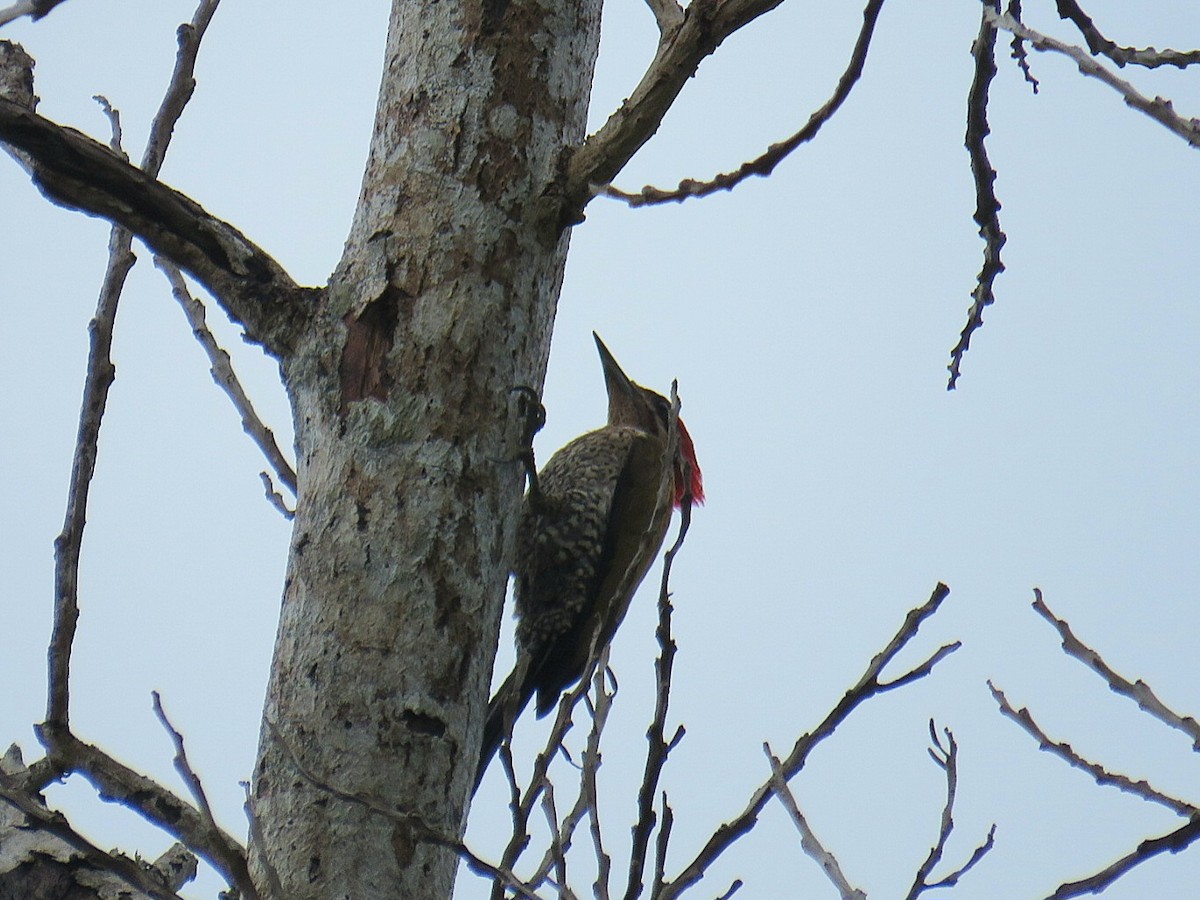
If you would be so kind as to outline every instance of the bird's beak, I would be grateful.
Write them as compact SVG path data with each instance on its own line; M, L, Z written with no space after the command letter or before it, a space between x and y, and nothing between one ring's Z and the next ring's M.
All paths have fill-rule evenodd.
M597 334L592 332L600 356L609 398L609 423L634 420L630 415L636 407L640 398L639 387L629 379ZM622 412L628 413L623 417Z

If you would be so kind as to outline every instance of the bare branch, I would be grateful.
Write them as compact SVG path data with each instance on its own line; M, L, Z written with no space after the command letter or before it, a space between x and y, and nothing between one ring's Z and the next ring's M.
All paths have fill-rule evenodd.
M847 67L829 100L813 113L804 127L783 141L772 145L756 159L746 162L732 172L721 174L708 181L684 180L674 189L668 191L647 185L638 193L627 193L610 184L599 189L607 196L623 200L633 207L670 202L681 202L686 199L706 196L720 190L729 190L753 175L768 177L778 164L802 144L812 140L824 125L840 108L861 76L883 0L869 0L862 16L864 21Z
M1013 36L1011 43L1011 57L1016 61L1025 81L1031 86L1032 92L1036 95L1039 91L1039 83L1037 78L1033 76L1029 63L1024 41L1019 36ZM1009 0L1006 11L1015 21L1021 21L1022 9L1021 0Z
M634 900L641 892L648 845L656 820L653 806L661 776L668 754L681 738L680 733L668 743L665 731L670 695L674 659L677 648L671 632L672 606L670 600L669 580L674 558L682 547L690 524L691 498L685 498L687 502L682 504L679 532L674 544L665 554L658 601L659 619L655 635L661 651L655 662L656 686L656 703L652 720L646 735L648 743L643 778L637 794L638 817L633 827L629 869L625 900ZM673 390L673 422L678 420L678 399ZM666 851L664 845L660 850L660 862Z
M37 728L39 738L64 771L79 773L95 787L101 799L126 806L188 847L211 864L231 885L252 886L246 862L245 851L238 841L208 820L195 808L161 785L122 764L95 746L82 741L67 731L51 734L49 725ZM244 891L245 900L254 900L258 895Z
M55 541L55 596L52 633L48 653L48 693L46 723L52 733L69 728L69 680L71 653L79 615L78 596L79 565L89 491L97 460L99 432L115 370L110 357L114 324L120 293L127 275L134 263L128 234L115 227L110 234L108 262L95 314L89 326L89 348L80 418L68 488L67 507L62 530Z
M1057 7L1060 18L1068 19L1076 25L1086 40L1090 51L1094 55L1103 54L1121 67L1131 64L1152 68L1165 65L1171 65L1182 69L1200 62L1200 49L1183 52L1168 49L1159 51L1152 47L1141 49L1119 46L1104 36L1095 25L1093 21L1079 6L1075 0L1057 0Z
M790 779L804 766L811 751L824 740L832 735L839 725L862 703L887 689L912 680L907 674L885 686L879 680L882 670L916 635L922 623L936 612L949 594L949 588L939 583L927 601L907 614L900 629L884 649L872 659L862 677L845 695L813 732L799 736L789 756L780 763L784 779ZM700 880L711 865L739 839L751 831L757 823L759 814L775 794L775 781L773 777L755 791L742 812L716 830L697 854L672 881L665 884L659 896L663 900L671 900ZM931 659L914 671L926 674L936 662L947 655L955 645L949 645L950 649L939 650Z
M548 769L555 756L562 750L564 738L572 726L574 709L590 688L594 675L599 667L607 668L608 650L606 646L598 658L593 659L578 683L560 699L556 718L541 752L535 760L529 785L523 795L519 791L514 772L511 751L506 740L500 745L501 758L509 777L513 800L510 806L513 822L512 834L501 857L500 870L510 872L529 845L528 823L532 810L548 783ZM497 880L492 893L493 900L501 900L504 884ZM539 880L543 876L539 866Z
M260 848L257 857L268 883L269 890L267 896L273 900L278 900L284 896L281 879L273 863L262 850L265 845L260 821L255 813L250 783L245 780L238 784L243 788L244 796L243 810L247 820L249 836L249 846L256 848Z
M102 873L116 880L116 892L126 895L130 887L141 897L152 897L158 900L177 900L176 890L196 875L196 859L175 845L153 866L115 852L105 852L77 832L63 814L47 808L39 792L22 787L30 781L19 751L14 745L0 762L0 800L13 810L11 814L0 811L0 843L15 829L30 835L31 839L21 841L26 855L45 863L83 867L94 873ZM19 861L11 858L7 861L14 865ZM16 848L5 846L10 853Z
M201 781L191 766L187 758L183 736L171 723L164 710L158 691L152 691L153 707L156 715L171 739L175 749L174 766L191 792L206 826L214 831L219 829Z
M656 132L663 117L703 59L713 52L730 34L778 6L783 0L695 0L687 6L679 25L661 37L658 53L629 97L598 131L591 135L569 158L566 168L564 190L564 226L581 220L583 209L594 195L596 186L609 184L641 146Z
M564 886L568 884L566 859L564 847L560 839L560 828L554 796L553 784L548 783L543 791L541 805L548 825L550 836L550 845L548 849L548 854L551 858L557 884Z
M597 873L594 885L595 900L609 900L609 889L612 859L605 849L601 830L597 774L601 763L600 740L616 692L615 679L611 690L606 686L607 668L607 649L605 653L606 663L603 668L598 666L593 682L596 701L592 708L593 723L583 755L581 778L581 793L587 807L589 828L597 866Z
M64 526L55 543L55 598L54 623L48 656L48 691L47 734L52 738L69 727L69 671L71 650L78 619L78 571L89 489L95 469L99 431L115 370L110 357L112 337L119 298L126 278L135 261L129 233L115 226L110 233L108 262L95 314L89 326L90 346L85 374L84 393L70 479ZM3 54L5 97L0 99L0 111L7 107L31 114L34 107L32 59L12 46ZM184 107L177 99L176 81L180 77L178 65L155 121L168 131ZM98 98L111 119L113 149L102 151L134 172L123 160L119 115L104 98ZM215 7L215 0L203 0L194 25L197 45L212 11L201 17L207 5ZM157 156L144 162L157 173L167 142L163 139Z
M1164 852L1177 853L1187 848L1200 837L1200 816L1194 816L1189 822L1169 834L1140 842L1133 851L1090 877L1062 885L1046 900L1065 900L1087 894L1098 894L1134 867Z
M784 775L780 760L774 755L768 744L764 742L763 750L771 765L773 780L773 791L788 812L801 836L801 846L805 853L815 860L838 891L842 900L866 900L867 895L862 891L850 885L833 854L824 848L807 822L801 811Z
M1184 801L1173 798L1161 792L1145 781L1135 781L1121 774L1108 772L1105 768L1084 758L1068 744L1054 741L1038 726L1027 708L1015 709L1009 702L1003 692L989 680L988 686L1003 715L1011 719L1039 743L1039 749L1049 752L1071 765L1088 773L1099 784L1113 787L1151 802L1159 803L1181 816L1188 817L1200 815L1200 808Z
M1062 649L1070 656L1080 661L1106 681L1113 692L1135 701L1139 708L1168 725L1181 731L1192 740L1194 750L1200 752L1200 725L1194 717L1177 714L1159 700L1148 684L1141 680L1130 682L1109 667L1099 653L1081 642L1073 633L1068 623L1055 615L1044 602L1041 590L1035 587L1034 610L1056 628L1062 640Z
M262 470L260 477L264 490L264 495L267 500L286 520L290 521L294 519L296 513L295 509L288 507L282 496L275 488L273 480L268 472Z
M996 825L992 825L984 842L976 848L965 864L935 882L928 881L932 870L941 860L947 843L954 829L953 813L957 787L957 758L958 746L951 731L943 728L945 743L939 738L933 719L928 724L933 747L928 750L931 757L946 775L946 798L943 808L937 840L925 860L918 869L906 900L913 900L928 890L955 885L963 875L977 864L993 848Z
M1191 147L1200 147L1200 119L1183 117L1175 113L1171 100L1161 97L1150 98L1142 94L1130 83L1122 79L1079 47L1061 42L1027 27L1009 16L985 9L985 16L992 24L1026 40L1038 51L1060 53L1075 61L1081 73L1099 80L1121 94L1127 105L1144 113L1185 140Z
M141 163L142 170L156 177L160 172L175 125L192 95L195 87L194 68L201 41L218 6L220 0L200 0L191 22L180 26L177 32L178 47L175 65L169 81L168 88L152 123Z
M975 71L968 97L966 143L976 190L976 207L974 218L984 242L983 263L973 292L966 323L955 346L952 350L947 389L953 390L959 377L963 356L967 352L972 336L983 324L983 310L994 302L993 282L1004 269L1000 254L1007 239L999 223L1000 204L996 196L994 184L997 174L990 162L984 140L990 132L988 121L988 97L990 84L997 71L995 60L996 29L993 15L999 8L999 0L985 0L979 32L972 47L972 54L975 60Z
M243 429L259 448L279 480L295 495L297 491L296 474L280 448L272 430L263 423L241 385L233 368L229 354L220 347L207 324L204 304L190 293L180 270L169 261L157 256L154 262L171 284L172 294L184 312L195 338L209 359L211 377L229 398L240 417Z
M199 204L155 179L156 164L149 172L133 167L112 150L73 129L62 127L36 114L24 96L10 94L0 98L0 139L31 175L36 185L53 202L107 219L137 235L155 250L189 272L225 304L232 318L245 325L251 338L264 344L275 356L285 355L307 312L312 291L299 288L279 264L231 225L208 214ZM181 104L177 91L171 90L163 104ZM148 147L148 159L160 158L165 144L155 149Z

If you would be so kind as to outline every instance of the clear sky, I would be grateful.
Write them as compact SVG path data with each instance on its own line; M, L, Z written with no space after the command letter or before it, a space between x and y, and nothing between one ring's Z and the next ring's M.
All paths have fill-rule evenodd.
M1120 672L1145 679L1178 712L1200 716L1195 660L1200 623L1200 408L1198 402L1200 155L1062 58L1031 55L1042 93L1034 97L1002 46L990 117L1007 266L954 393L945 391L947 356L962 326L981 252L963 132L978 4L895 0L885 8L863 81L824 132L766 179L684 206L637 210L599 199L575 233L546 385L541 457L604 418L604 388L589 332L596 329L634 379L665 392L676 377L709 493L675 569L676 689L671 716L689 730L664 780L678 818L668 875L767 777L762 741L782 752L819 721L939 579L952 597L900 661L913 664L953 638L965 645L922 683L870 702L815 754L793 785L809 820L854 883L873 897L902 896L936 834L944 783L926 754L928 719L953 729L960 745L958 828L947 859L961 862L996 821L996 847L956 893L967 898L1037 898L1183 823L1172 814L1069 770L998 714L984 683L988 677L1086 756L1197 804L1199 762L1184 737L1148 719L1058 649L1056 634L1029 609L1033 588ZM121 306L114 356L117 367L85 536L72 713L80 735L182 792L148 694L158 688L226 827L243 834L239 781L250 777L284 568L289 526L262 498L259 460L144 249ZM162 178L245 231L305 283L322 284L339 257L358 191L378 82L387 5L225 1L201 50L197 91L169 154ZM0 742L18 741L35 758L52 596L52 541L61 526L90 318L105 258L106 224L46 205L15 164L0 165L0 422L0 611ZM655 137L617 182L628 190L727 171L798 128L832 91L862 18L859 4L790 0L707 60ZM174 61L174 28L193 14L187 0L69 1L44 20L2 29L35 57L42 114L104 139L108 127L92 95L103 94L122 111L127 145L136 157ZM612 654L622 687L605 757L607 835L619 860L651 707L654 591L641 592ZM743 898L836 896L776 807L694 896L716 897L739 875ZM654 50L654 21L638 0L610 0L592 110L598 125L632 88ZM1200 47L1200 6L1188 0L1093 2L1084 6L1118 44ZM168 840L75 784L50 793L98 843L156 856ZM210 315L264 417L289 441L288 408L274 367L212 311ZM1112 898L1191 897L1200 878L1200 849L1149 862L1104 895ZM471 845L495 857L506 818L502 787L489 780L472 811ZM1123 70L1122 76L1200 116L1197 72ZM1048 0L1025 2L1030 25L1074 40ZM531 753L542 730L523 724L516 747ZM214 897L219 883L207 872L188 896ZM461 897L485 896L464 877ZM499 665L511 660L507 623Z

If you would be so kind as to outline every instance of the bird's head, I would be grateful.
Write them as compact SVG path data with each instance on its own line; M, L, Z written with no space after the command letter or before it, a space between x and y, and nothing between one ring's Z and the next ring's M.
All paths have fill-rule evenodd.
M632 426L667 439L671 409L670 402L661 394L636 384L623 371L595 331L593 334L601 359L609 401L608 424ZM693 442L681 418L677 420L678 432L678 450L674 468L674 506L681 506L689 494L691 503L703 503L704 495L702 475L696 456Z

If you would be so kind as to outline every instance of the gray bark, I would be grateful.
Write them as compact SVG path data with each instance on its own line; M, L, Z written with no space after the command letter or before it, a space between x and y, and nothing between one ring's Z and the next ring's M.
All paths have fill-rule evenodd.
M489 0L459 4L414 0L394 3L376 125L357 215L339 269L281 364L294 411L298 446L299 501L254 786L254 810L261 837L253 853L260 886L277 877L286 898L449 897L456 866L455 854L430 838L461 836L479 746L522 478L514 447L510 392L517 384L541 388L568 240L560 183L566 149L581 141L599 32L600 4Z

